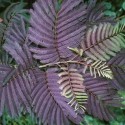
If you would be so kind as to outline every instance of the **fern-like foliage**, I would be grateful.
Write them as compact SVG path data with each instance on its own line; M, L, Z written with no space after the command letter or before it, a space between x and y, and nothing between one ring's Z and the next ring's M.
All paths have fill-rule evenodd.
M85 27L83 24L85 20L86 10L86 6L83 2L82 0L78 0L72 3L74 4L70 5L71 0L64 0L60 7L58 8L57 9L58 1L52 0L48 1L44 0L39 0L33 5L34 9L35 10L31 10L31 15L32 15L30 23L31 24L31 28L29 30L29 39L34 43L40 46L35 47L31 47L30 51L31 50L34 54L33 56L35 59L39 59L42 63L50 63L60 61L68 58L72 58L73 57L73 53L67 48L68 46L72 47L76 47L80 44L80 40L84 34Z
M14 26L12 25L16 25L14 23L20 22L20 20L19 22L21 15L23 19L25 17L22 14L24 13L23 6L24 8L25 4L18 3L14 3L12 4L8 7L4 13L3 21L0 24L0 57L1 63L8 64L10 64L12 61L12 57L11 59L7 52L4 51L2 47L2 45L3 45L5 41L7 41L8 38L6 37L11 37L9 36L13 37L12 40L16 41L16 40L14 37L15 36L13 36L16 32L18 33L19 32L19 28L15 33L12 27ZM13 35L12 35L9 35L11 34L7 32L13 32ZM16 37L17 39L18 35L16 33ZM26 36L26 33L25 34Z
M24 17L23 16L22 13L24 13L23 7L24 9L25 4L18 3L14 3L12 4L8 7L4 13L4 16L3 21L4 22L0 23L0 43L3 44L6 39L6 35L9 29L10 29L14 22L18 22L20 20L20 16Z
M99 59L103 61L109 60L110 58L110 56L115 56L117 52L118 52L122 49L121 48L125 47L125 39L123 33L124 33L124 29L125 25L123 23L122 25L118 24L115 26L113 26L109 23L100 23L99 26L94 25L92 29L91 27L87 32L85 36L85 40L81 42L81 45L85 54L91 58L95 60Z
M49 125L73 125L71 124L79 125L86 113L87 112L97 118L108 121L114 117L114 113L109 110L109 106L117 107L121 106L121 98L117 95L119 89L124 89L125 74L124 67L125 61L124 57L125 51L120 49L125 48L125 40L124 36L125 31L124 24L111 25L114 21L113 18L107 18L104 14L105 8L103 4L96 4L96 0L90 0L88 4L81 0L40 0L36 0L30 12L31 15L30 24L28 24L27 15L24 15L25 10L21 9L25 6L23 4L15 3L10 6L5 13L4 19L0 25L0 92L0 115L2 115L5 108L12 117L16 116L23 112L32 114L37 117L38 124Z
M15 64L4 63L4 61L0 61L3 63L1 65L0 63L1 71L1 76L0 81L1 79L0 90L0 110L1 116L5 107L11 116L19 115L22 110L24 110L31 113L31 106L32 102L30 94L31 94L32 87L36 84L36 79L34 75L34 72L36 72L38 68L34 68L33 66L33 62L31 54L25 41L26 33L25 25L24 20L20 19L20 25L19 25L15 23L16 26L12 29L8 30L8 33L6 39L7 40L5 44L4 45L4 49L7 50L5 51L10 53L10 54L16 62L16 64L14 63ZM18 35L14 33L17 33L14 31L17 31ZM23 32L21 31L25 31L25 33Z
M72 106L73 108L74 106L74 109L77 113L77 109L79 112L79 109L83 111L83 115L85 111L85 106L87 98L87 96L85 92L85 86L83 84L83 78L81 74L79 74L77 70L72 68L70 69L64 67L64 68L61 69L63 70L60 74L59 72L60 80L57 82L60 84L60 88L62 91L62 95L71 100L70 101L68 104Z
M7 31L9 32L6 35L6 42L3 46L3 47L6 51L7 52L17 61L15 62L19 64L18 65L24 66L25 68L29 67L28 65L32 63L31 59L32 60L30 52L28 52L28 48L26 44L28 43L27 38L27 34L25 21L20 17L20 24L16 23L18 24L14 23L12 26L13 28ZM24 54L26 53L29 55ZM24 47L25 49L22 48Z
M85 74L87 69L89 68L89 70L91 74L92 77L93 75L96 79L97 73L99 77L100 76L101 76L111 79L113 78L112 72L106 63L107 62L105 62L98 60L94 61L88 58L84 58L85 64L84 68L83 69L83 73Z
M19 111L20 107L24 107L24 110L31 113L32 111L37 114L37 116L40 120L38 121L43 121L41 122L45 124L47 123L51 125L56 124L60 125L63 123L68 125L71 122L67 119L69 119L75 123L79 123L82 119L82 117L76 114L72 108L68 104L67 98L63 98L59 92L60 91L58 86L56 86L58 79L58 74L57 76L54 72L50 72L50 71L45 73L40 71L34 64L32 58L31 53L30 53L27 45L28 43L26 36L27 32L26 29L25 22L21 17L20 20L20 25L17 24L13 25L13 29L10 29L10 30L7 35L7 40L3 47L16 61L17 65L16 64L17 69L15 69L8 73L2 82L5 88L11 85L13 87L18 87L18 88L15 93L17 93L17 97L20 106L16 107ZM15 116L17 112L11 112L11 114L9 115ZM43 111L46 109L42 106L46 106L47 103L48 105L47 111ZM41 94L36 94L36 92L44 94L43 99ZM50 115L54 116L50 119L52 120L46 118L50 116L52 116ZM9 111L12 107L6 106ZM41 98L43 100L44 97L45 99L42 104L41 102ZM42 88L38 92L38 87ZM50 100L50 102L48 102L48 97ZM12 92L8 92L9 95ZM45 95L47 95L47 98L45 98ZM10 98L10 104L12 100ZM50 110L52 112L47 112ZM13 102L15 103L15 99ZM62 98L62 101L60 101L61 99ZM11 88L10 91L12 91ZM33 109L33 110L30 109L34 108ZM61 119L58 118L62 117L61 118ZM55 83L54 81L55 78ZM10 82L13 81L12 83ZM7 93L6 91L5 94ZM45 114L42 113L44 112ZM57 118L55 117L58 116Z
M15 67L15 68L9 65L4 65L2 64L0 65L1 69L1 74L0 78L1 82L0 87L0 108L1 116L5 107L9 112L11 116L19 115L19 114L22 110L22 109L27 111L30 112L31 112L31 99L30 95L32 88L36 83L34 73L37 69L34 69L32 68L31 63L26 62L27 60L23 60L25 59L20 57L25 63L25 65L23 64ZM30 68L26 67L25 66L26 64L31 66ZM25 50L28 48L24 47ZM29 54L25 53L26 56ZM19 54L18 57L19 58Z
M121 51L114 57L110 60L109 60L108 64L111 69L113 73L114 79L111 81L113 81L113 85L118 89L123 90L125 89L125 83L124 85L125 79L125 50L124 49Z
M113 114L109 109L108 106L110 105L115 107L119 107L120 105L119 101L120 99L117 94L117 90L116 89L112 87L111 83L112 82L103 78L94 78L89 74L91 73L86 73L84 76L84 83L86 87L86 90L88 95L87 112L92 115L99 118L99 119L108 121L112 119L113 119L114 115Z
M31 94L31 89L33 85L34 83L35 85L34 77L33 75L29 74L30 70L24 70L20 67L19 67L16 69L10 67L9 71L5 71L7 72L3 77L1 80L0 91L0 110L1 116L5 108L8 111L11 116L15 116L20 114L22 111L23 110L30 112L31 112L31 98L29 94L30 92ZM4 69L0 70L4 73L5 72ZM4 67L6 68L9 66ZM4 83L7 82L6 84Z
M36 73L36 76L38 80L38 84L37 85L34 89L31 95L33 99L33 103L34 111L37 115L40 120L45 124L53 125L54 124L60 125L64 124L69 125L70 123L67 118L69 117L71 120L77 123L79 123L80 122L78 117L74 111L66 102L67 102L67 99L62 96L61 97L61 92L57 83L57 82L59 79L59 77L57 73L53 73L55 72L51 70L49 71Z
M0 83L2 86L2 82L7 74L11 71L11 67L8 66L4 64L1 64L0 67L0 77L1 75L0 80L1 83Z
M86 22L87 28L91 27L95 25L98 25L103 22L108 22L112 24L116 23L115 22L113 19L113 17L109 17L105 16L104 11L105 13L106 8L105 4L103 2L101 3L97 3L97 0L89 0L87 8L87 17Z

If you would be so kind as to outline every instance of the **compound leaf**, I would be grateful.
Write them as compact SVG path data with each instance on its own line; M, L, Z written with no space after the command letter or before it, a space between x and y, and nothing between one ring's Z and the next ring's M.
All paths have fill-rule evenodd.
M125 47L125 40L124 36L123 32L124 34L124 29L125 25L124 24L120 24L120 23L114 26L113 26L109 23L100 23L99 26L96 26L96 25L92 28L89 29L86 34L85 39L85 40L81 42L81 45L84 53L89 57L95 60L100 60L104 61L109 60L111 56L115 56L117 52L120 52L118 51L122 50L120 49Z
M45 72L40 72L36 74L38 81L36 86L33 90L31 96L33 100L33 104L32 104L34 108L33 109L37 116L42 122L43 124L47 124L51 125L56 124L60 125L68 123L67 124L67 125L70 124L68 118L72 118L72 122L75 118L79 124L78 118L79 119L73 109L66 103L67 101L67 99L62 96L61 97L61 92L57 83L57 82L59 79L57 72L56 74L53 70L49 70Z
M92 77L93 75L96 79L97 75L98 73L98 76L102 76L110 79L113 79L113 74L111 70L108 66L107 63L100 60L97 60L95 61L88 58L84 58L84 61L85 65L84 63L83 73L85 74L87 69L89 69L89 70L91 74Z
M93 117L98 117L99 119L108 121L112 119L113 119L114 116L112 112L110 111L108 106L119 107L121 104L121 98L117 95L117 91L116 89L112 87L111 83L112 82L103 78L94 78L89 74L91 73L86 73L84 76L84 83L86 87L86 91L88 95L88 97L87 112L91 115L95 116Z
M71 100L70 101L70 102L67 103L72 106L77 113L80 109L84 115L85 109L85 105L87 100L87 96L85 92L85 86L83 84L83 80L82 75L79 74L77 70L72 68L70 69L69 69L65 67L61 69L63 70L60 74L59 72L60 80L58 82L60 86L60 88L62 91L62 95Z
M57 8L58 2L55 0L39 0L34 3L33 8L35 8L30 11L31 13L31 18L30 22L31 26L29 30L29 39L37 46L35 47L31 47L30 51L34 53L33 54L34 58L39 60L43 63L49 63L56 62L62 60L70 59L75 55L66 47L78 47L82 38L84 34L84 31L86 27L83 22L85 22L86 7L86 3L85 5L82 0L78 0L74 2L72 1L74 0L63 0L62 3L58 9Z

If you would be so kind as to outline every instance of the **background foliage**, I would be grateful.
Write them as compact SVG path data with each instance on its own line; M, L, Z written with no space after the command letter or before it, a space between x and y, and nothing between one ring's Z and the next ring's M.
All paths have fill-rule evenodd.
M125 22L125 14L124 16L125 10L125 0L98 0L98 2L100 2L104 1L104 3L105 3L108 10L108 11L105 12L106 15L113 16L117 19L120 19ZM94 118L88 115L86 115L85 119L87 124L90 125L125 125L125 109L120 108L116 110L115 111L117 115L117 118L113 121L108 122L104 122ZM8 116L7 112L5 112L3 116L0 119L0 124L3 125L35 125L36 123L34 118L32 118L25 114L26 115L22 114L20 117L13 119ZM27 6L25 7L29 8L31 7L33 2L35 1L33 0L0 0L0 16L1 20L3 17L3 13L4 11L11 3L16 2L23 2L27 3ZM125 97L125 92L120 92L120 94L121 94L124 99ZM112 110L114 110L113 108Z

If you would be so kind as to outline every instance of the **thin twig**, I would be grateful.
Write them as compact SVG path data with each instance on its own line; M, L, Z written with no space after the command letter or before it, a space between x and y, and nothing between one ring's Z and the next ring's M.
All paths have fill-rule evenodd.
M77 61L61 61L63 62L51 63L39 66L39 68L44 68L45 67L57 65L62 64L73 63L82 64L80 63L84 64L84 63Z
M116 22L117 21L121 19L125 18L125 15L123 15L121 16L116 18Z

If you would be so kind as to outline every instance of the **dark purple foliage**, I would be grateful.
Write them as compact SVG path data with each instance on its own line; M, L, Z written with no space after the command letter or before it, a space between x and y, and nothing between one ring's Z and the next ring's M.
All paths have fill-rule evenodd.
M88 27L92 27L94 25L100 25L98 24L105 22L103 23L109 22L113 24L116 22L113 20L113 17L108 17L104 15L106 14L102 13L106 10L106 7L104 3L97 3L96 4L97 0L89 0L89 2L87 3L89 3L87 7L87 19L86 24Z
M58 86L57 82L59 78L58 74L53 72L54 71L48 71L44 72L39 72L35 74L37 78L38 82L31 95L32 99L33 99L33 103L32 104L34 108L34 112L35 112L42 123L51 125L55 124L59 125L66 124L66 125L70 124L68 118L77 123L80 123L81 119L83 119L79 117L81 116L77 116L77 114L73 111L72 107L69 106L66 102L67 102L66 98L62 97L60 92L59 85Z
M123 90L125 89L125 50L123 50L114 57L110 60L109 60L108 64L113 72L114 78L112 81L114 86L118 89Z
M35 8L34 9L30 11L32 16L30 22L31 26L32 26L29 30L29 39L34 43L40 46L35 47L31 47L30 50L34 53L33 58L38 59L43 63L48 63L57 62L63 60L70 59L75 55L66 47L78 47L82 38L84 34L84 31L86 27L84 24L86 16L86 5L81 1L83 0L79 0L75 1L71 6L71 0L64 0L59 10L57 12L56 9L57 1L55 0L38 0L38 2L35 2L33 6Z
M4 23L0 23L1 30L0 35L0 40L2 47L0 47L0 115L2 115L5 108L13 118L23 112L33 114L38 118L38 122L47 125L70 125L75 124L79 125L86 113L87 113L102 120L110 121L114 117L114 113L110 111L109 106L118 107L123 106L121 103L121 98L118 94L118 90L125 89L125 77L124 79L125 71L125 51L120 49L125 48L124 29L124 25L111 25L115 22L113 18L107 18L104 14L105 8L103 4L96 4L96 0L90 0L88 4L82 1L84 0L63 0L61 4L56 0L37 0L33 5L33 9L30 10L31 17L30 24L24 18L21 13L26 11L21 11L13 16L10 25L8 19L11 16L8 16ZM80 56L70 50L68 47L79 51L79 48L83 52ZM16 4L10 7L8 11L12 9ZM10 27L6 28L5 24L9 25ZM6 12L5 14L10 14Z
M115 107L119 107L120 106L119 97L117 94L117 90L116 89L112 87L111 82L111 80L108 80L104 78L94 78L89 74L91 73L86 73L83 77L85 78L84 83L86 87L86 91L88 95L89 98L88 99L87 111L89 114L95 116L93 117L98 117L99 119L108 121L112 119L113 117L112 113L111 112L108 107L110 105Z

